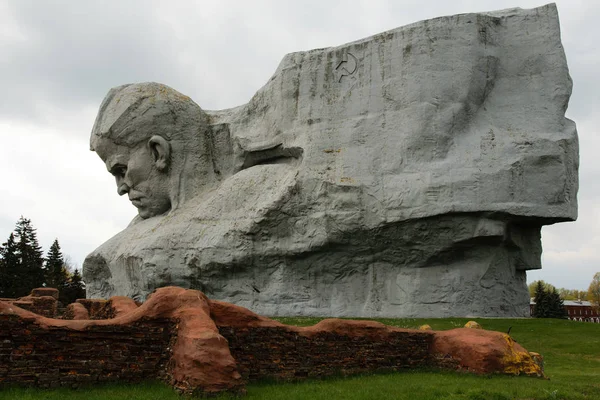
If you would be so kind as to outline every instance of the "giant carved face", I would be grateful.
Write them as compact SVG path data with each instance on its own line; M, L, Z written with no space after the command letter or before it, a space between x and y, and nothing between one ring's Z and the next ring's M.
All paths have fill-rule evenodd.
M108 171L115 177L118 195L128 195L129 199L138 210L139 216L144 219L163 214L171 210L171 202L169 194L168 159L168 154L164 154L164 146L168 146L168 142L161 137L155 136L132 147L116 144L107 138L101 138L96 141L95 150L100 157L104 161Z
M209 144L205 138L210 130L208 115L188 97L164 85L153 82L124 85L111 89L101 104L90 138L90 149L96 152L104 162L108 171L115 177L119 196L126 194L137 209L140 217L144 219L163 214L179 207L187 200L197 195L200 190L215 182L214 172L217 167L212 157L218 149L206 150Z

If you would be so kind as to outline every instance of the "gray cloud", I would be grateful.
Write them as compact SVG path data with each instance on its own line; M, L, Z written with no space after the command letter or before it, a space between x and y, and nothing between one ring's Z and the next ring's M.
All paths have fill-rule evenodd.
M3 77L8 78L2 85L12 101L0 109L1 116L5 117L44 121L45 117L38 105L45 103L59 104L63 109L73 109L82 105L98 103L109 88L125 82L147 79L163 79L180 76L177 63L172 62L177 56L169 44L169 32L157 29L156 16L144 8L128 2L49 2L15 1L10 3L12 16L22 38L3 43L1 49L3 56L0 63Z

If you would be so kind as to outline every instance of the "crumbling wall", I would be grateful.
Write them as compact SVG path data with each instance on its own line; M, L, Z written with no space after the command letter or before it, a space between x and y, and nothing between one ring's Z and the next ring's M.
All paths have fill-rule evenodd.
M56 288L37 288L32 290L30 295L14 299L6 298L0 299L0 301L4 301L42 316L52 318L57 316L59 292Z
M210 300L199 291L173 287L157 289L140 307L131 298L113 297L100 308L111 319L53 319L34 314L7 302L0 301L0 388L4 385L51 387L63 386L70 387L107 381L134 382L151 378L162 379L183 393L213 394L225 391L243 394L245 382L266 378L285 380L430 366L464 370L477 373L502 373L544 376L541 367L529 353L505 334L477 329L457 329L445 332L409 330L392 327L376 322L328 319L310 327L288 326L256 314L244 308L228 303ZM73 303L73 315L90 316L83 303Z
M161 378L164 374L165 366L170 357L169 345L173 337L174 324L167 320L148 320L136 322L130 325L91 326L82 331L63 327L43 327L33 319L22 318L16 315L0 314L0 384L14 384L46 388L59 386L76 387L82 384L111 381L134 382L150 378Z
M291 380L307 378L315 378L340 374L345 375L385 370L390 371L431 365L430 348L433 336L427 332L411 331L390 332L385 338L370 336L353 336L347 333L325 331L310 335L279 327L258 327L242 328L220 327L219 331L229 342L229 348L238 365L239 372L245 380L253 381L266 378L274 378L280 380Z

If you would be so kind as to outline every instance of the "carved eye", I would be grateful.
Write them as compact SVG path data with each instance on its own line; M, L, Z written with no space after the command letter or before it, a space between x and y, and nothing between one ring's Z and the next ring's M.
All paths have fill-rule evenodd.
M116 165L112 168L111 173L115 178L122 178L124 177L127 170L127 167L123 165Z

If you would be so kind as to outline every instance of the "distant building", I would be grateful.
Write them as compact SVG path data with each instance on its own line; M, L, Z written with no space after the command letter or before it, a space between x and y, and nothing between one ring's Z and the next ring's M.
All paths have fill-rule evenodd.
M569 320L587 322L600 323L600 313L594 309L589 301L574 300L564 300L564 307L567 311ZM535 303L532 298L530 301L530 314L532 317Z

